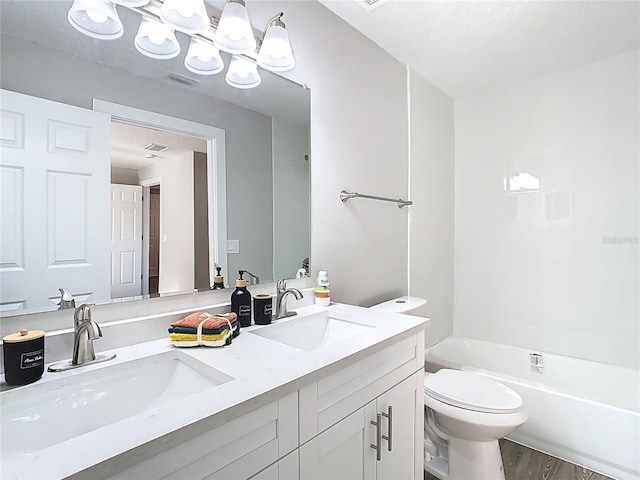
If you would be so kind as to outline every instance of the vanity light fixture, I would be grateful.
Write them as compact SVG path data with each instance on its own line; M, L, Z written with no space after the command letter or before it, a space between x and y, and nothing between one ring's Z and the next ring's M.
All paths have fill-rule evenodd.
M204 0L164 0L159 13L161 20L174 29L188 34L195 33L204 33L210 28L210 22L206 10Z
M123 35L123 26L115 6L127 8L141 15L140 26L134 42L136 49L146 56L156 59L170 59L180 54L180 48L175 31L188 35L191 41L183 64L190 72L201 75L213 75L223 70L224 65L220 50L233 55L225 78L229 85L240 89L252 88L260 84L261 80L256 64L270 71L279 72L291 70L296 65L286 27L282 20L283 11L268 21L261 39L255 38L244 0L227 0L219 18L208 17L204 0L75 0L67 15L72 26L82 33L97 39L116 39Z
M146 17L142 17L139 29L134 42L136 49L144 55L156 59L168 59L176 57L180 52L180 46L173 30L166 25L156 20Z
M267 25L260 48L257 60L258 65L268 70L276 72L287 71L293 69L295 65L295 61L286 27L281 18L285 13L281 12L270 20Z
M224 67L224 63L217 47L211 43L200 38L193 37L190 42L189 48L185 58L185 67L191 72L202 75L211 75L219 73Z
M236 88L243 89L247 89L257 87L261 82L261 78L259 75L256 64L240 56L234 55L231 60L225 79L228 84Z
M246 8L244 0L227 0L222 12L214 37L214 42L219 49L226 52L234 54L247 54L255 52L257 44L252 29Z
M115 3L126 7L140 7L144 6L148 4L150 0L111 0Z
M113 40L121 37L124 31L122 23L119 17L114 4L106 0L74 0L74 1L68 13L68 21L74 28L84 34L93 38L105 40Z

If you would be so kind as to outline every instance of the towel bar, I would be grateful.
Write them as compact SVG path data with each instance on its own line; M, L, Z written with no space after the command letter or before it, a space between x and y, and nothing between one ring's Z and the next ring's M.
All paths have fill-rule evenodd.
M403 208L401 207L413 205L413 201L407 201L400 199L395 199L384 197L368 195L355 192L347 192L346 190L342 190L340 194L340 198L343 203L352 198L363 198L383 201L397 203L398 208Z

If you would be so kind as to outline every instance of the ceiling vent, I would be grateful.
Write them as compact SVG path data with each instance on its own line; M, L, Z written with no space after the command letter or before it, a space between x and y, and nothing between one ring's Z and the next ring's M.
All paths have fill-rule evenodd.
M170 73L168 76L169 80L188 86L191 86L196 85L200 83L200 81L192 78L174 73Z
M364 9L369 11L374 9L386 3L390 0L361 0L361 1L357 3L362 6Z
M171 148L170 146L166 146L153 143L151 143L142 148L145 150L156 152L163 152Z

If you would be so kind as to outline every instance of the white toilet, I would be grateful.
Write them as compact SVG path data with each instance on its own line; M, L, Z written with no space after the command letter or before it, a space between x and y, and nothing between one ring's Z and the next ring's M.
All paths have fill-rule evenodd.
M514 390L484 376L458 370L442 369L434 374L426 373L424 394L425 412L425 470L443 480L504 480L503 466L499 448L498 440L511 433L527 420L522 399ZM427 302L423 299L412 297L401 297L370 307L399 313L412 314Z

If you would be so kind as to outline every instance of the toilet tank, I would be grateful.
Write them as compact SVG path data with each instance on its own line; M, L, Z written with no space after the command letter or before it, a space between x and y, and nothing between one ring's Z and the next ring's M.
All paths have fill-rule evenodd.
M422 307L427 303L426 299L410 296L403 296L386 301L372 306L369 308L378 310L420 316L424 316L423 309Z

